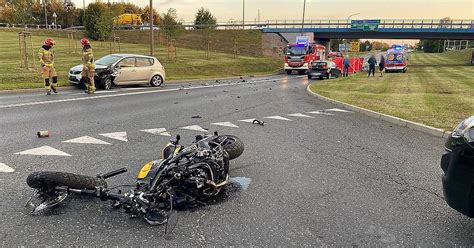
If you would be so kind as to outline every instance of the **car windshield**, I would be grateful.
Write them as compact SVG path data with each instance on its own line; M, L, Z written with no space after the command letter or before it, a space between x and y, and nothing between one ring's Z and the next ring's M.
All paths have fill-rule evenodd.
M290 46L288 47L287 48L287 55L305 55L307 50L307 48L303 46Z
M387 60L392 61L402 61L403 59L403 54L401 53L390 53L389 55L388 53Z
M121 58L121 57L113 55L108 55L99 59L94 63L98 65L103 65L108 66L114 63Z

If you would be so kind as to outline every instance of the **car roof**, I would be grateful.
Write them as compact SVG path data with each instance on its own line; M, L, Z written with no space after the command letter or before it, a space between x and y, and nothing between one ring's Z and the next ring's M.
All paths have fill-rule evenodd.
M121 54L118 53L114 54L110 54L110 55L122 57L122 58L129 57L137 57L150 58L154 59L154 57L149 56L145 55L133 54Z

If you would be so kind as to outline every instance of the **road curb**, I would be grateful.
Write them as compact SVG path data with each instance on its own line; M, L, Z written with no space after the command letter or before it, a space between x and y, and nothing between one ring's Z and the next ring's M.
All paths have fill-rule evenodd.
M311 95L315 97L324 101L332 103L345 108L349 110L363 114L373 118L382 120L397 125L404 127L410 128L410 129L422 132L435 136L439 137L446 138L451 132L429 126L419 123L407 120L389 115L370 110L353 105L323 96L311 91L309 84L307 87L307 92Z

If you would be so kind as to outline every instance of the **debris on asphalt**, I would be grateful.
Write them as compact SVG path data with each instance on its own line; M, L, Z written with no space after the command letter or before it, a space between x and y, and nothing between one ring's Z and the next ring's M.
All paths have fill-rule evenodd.
M243 78L242 82L246 82L245 78L244 80Z
M223 92L227 93L228 91L227 90L223 90Z
M257 124L263 126L265 125L265 122L263 121L259 121L261 120L254 119L253 122L253 124Z
M198 115L195 115L190 118L202 118L202 117Z
M176 101L174 102L172 103L174 104L178 104L180 102Z
M37 134L38 138L43 138L48 137L50 136L49 131L45 130L47 131L38 131Z
M243 79L242 75L241 77L240 75L239 79Z
M237 98L242 98L239 96L237 96Z
M269 88L269 90L272 90L272 88Z

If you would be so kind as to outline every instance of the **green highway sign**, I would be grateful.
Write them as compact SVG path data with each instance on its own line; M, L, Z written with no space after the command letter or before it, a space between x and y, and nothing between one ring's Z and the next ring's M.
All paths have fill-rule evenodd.
M352 20L351 23L351 29L355 29L365 31L377 31L380 24L380 20Z

